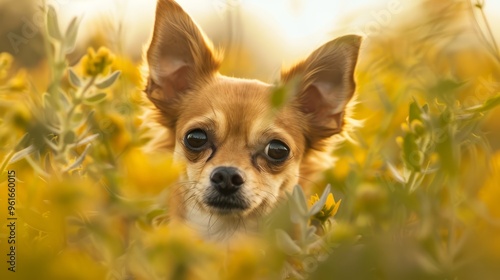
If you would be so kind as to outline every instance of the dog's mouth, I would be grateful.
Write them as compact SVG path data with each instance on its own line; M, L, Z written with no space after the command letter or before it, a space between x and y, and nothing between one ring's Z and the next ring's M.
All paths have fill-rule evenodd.
M215 192L211 192L204 197L204 203L208 208L210 210L222 215L231 214L235 214L243 212L250 208L250 203L243 197L239 194L235 194L228 196L221 195Z

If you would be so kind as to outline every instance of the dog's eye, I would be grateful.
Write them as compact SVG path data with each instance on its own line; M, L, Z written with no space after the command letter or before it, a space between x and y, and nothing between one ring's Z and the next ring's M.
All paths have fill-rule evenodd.
M205 145L208 141L208 138L206 132L200 129L196 129L187 133L184 140L186 146L190 149L195 151L199 151L203 149Z
M276 161L282 161L286 160L290 153L290 150L288 146L282 142L278 140L272 140L265 148L264 152L271 160Z

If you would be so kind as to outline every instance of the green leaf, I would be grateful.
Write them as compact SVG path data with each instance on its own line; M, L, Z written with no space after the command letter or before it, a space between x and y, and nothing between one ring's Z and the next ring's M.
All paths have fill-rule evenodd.
M39 159L33 160L30 155L26 155L25 159L33 169L35 172L44 177L50 177L50 174L47 173L39 163L40 161ZM35 154L36 156L36 153Z
M165 210L163 209L155 209L146 214L146 218L148 223L152 223L154 219L155 220L158 217L165 214Z
M79 129L84 125L90 121L95 113L95 110L91 110L85 118L84 119L83 114L80 114L80 116L78 119L78 114L75 114L75 115L72 120L73 124L74 122L74 126L73 126L75 131Z
M302 221L307 219L307 205L305 196L302 189L299 185L296 185L290 197L290 217L292 222L297 223L301 223Z
M59 149L57 145L52 142L52 140L47 138L47 136L45 137L43 137L44 143L48 145L47 146L55 152L57 152Z
M15 156L15 151L19 149L21 147L27 144L28 142L31 138L29 133L25 133L18 142L13 150L3 159L1 164L0 165L0 174L2 174L12 159L13 156Z
M316 234L317 230L318 229L314 226L309 226L307 229L306 233L306 237L305 239L307 243L311 243L319 239L318 235Z
M418 146L416 143L416 138L414 134L410 133L409 133L404 137L403 144L403 153L405 162L408 168L414 171L420 171L421 167L421 160L422 160L420 151L419 150Z
M54 169L54 165L52 161L51 153L48 153L44 156L43 165L44 163L43 167L45 171L46 169L48 174L53 173ZM45 141L45 138L44 139Z
M66 109L70 107L70 105L71 101L68 98L66 93L61 90L60 89L58 95L60 103L59 101L59 103L62 107Z
M499 105L500 105L500 93L499 93L494 96L486 100L483 104L466 109L467 111L472 112L479 113L488 111L494 108Z
M425 114L428 114L429 112L429 108L428 104L424 104L422 107L422 109Z
M56 11L55 11L54 7L49 5L47 13L47 26L49 35L54 39L58 40L62 40L62 36L59 27L59 25Z
M294 79L291 81L287 82L287 84L281 85L276 86L273 90L270 97L271 99L271 104L273 108L277 108L278 109L285 105L296 93L295 91L296 91L298 84L299 80L298 79Z
M97 94L92 96L85 99L85 103L90 104L97 104L105 100L107 95L106 93L99 93Z
M276 231L277 245L280 249L288 255L296 256L294 255L300 255L302 251L301 249L292 239L285 231L278 229Z
M31 145L15 153L10 160L9 163L10 164L14 163L18 161L35 152L36 151L36 147L33 145Z
M453 112L448 108L447 108L440 114L439 118L440 122L444 125L450 124L453 121L454 117Z
M459 147L456 142L451 128L443 120L439 129L439 134L436 135L439 141L437 141L436 150L442 163L440 170L442 172L454 175L458 172L459 168L460 160L460 156Z
M422 120L421 113L422 115L422 112L419 106L415 100L411 102L409 108L409 123L412 124L410 123L414 120Z
M71 69L69 69L69 80L72 85L76 87L81 87L81 81L80 79L75 72Z
M42 95L42 103L44 108L51 112L58 112L61 108L61 107L58 101L54 95L58 95L56 93L52 93L46 92Z
M77 147L83 145L84 145L91 142L96 139L101 135L97 133L86 137L81 140L79 140L75 143L71 144L70 147Z
M104 89L110 87L117 79L121 73L122 72L118 70L116 71L101 81L95 84L96 87L100 89Z
M396 167L389 162L387 162L387 166L391 174L396 181L400 183L405 183L406 181L399 171L396 168Z
M65 53L69 53L72 52L75 46L76 41L78 33L78 29L79 21L76 17L71 20L71 21L65 33L64 43L63 44Z
M305 239L309 241L312 241L318 238L318 235L316 235L317 228L315 226L311 226L307 228L306 233L306 237Z
M445 97L445 98L449 96L449 94L454 92L467 83L460 81L458 81L450 78L446 78L440 80L434 85L430 88L430 93L434 96L440 96Z
M84 160L91 146L91 144L88 144L85 148L85 149L79 157L70 165L62 170L63 173L66 173L76 168L83 163Z
M285 104L287 97L287 90L285 86L279 86L272 91L271 96L271 104L273 108L280 108Z

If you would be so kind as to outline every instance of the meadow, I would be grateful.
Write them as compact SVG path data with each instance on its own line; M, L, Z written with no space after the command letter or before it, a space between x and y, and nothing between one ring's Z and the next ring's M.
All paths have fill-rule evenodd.
M500 114L500 53L484 11L488 6L482 1L443 1L420 1L421 16L415 21L399 23L389 31L366 36L356 73L357 103L352 117L360 123L343 135L347 138L335 153L338 159L311 191L297 187L286 202L266 219L259 238L250 237L229 251L223 246L204 241L185 226L167 222L162 198L166 190L174 185L183 167L167 154L148 154L142 149L152 133L141 117L149 105L144 97L141 61L123 55L99 36L81 56L75 57L75 44L79 28L79 18L61 29L56 11L50 6L43 7L45 25L39 37L44 57L38 65L24 65L8 52L0 53L0 279L279 279L285 276L295 279L497 279L500 274ZM14 272L9 270L11 246L15 246ZM281 91L270 95L270 103L282 99ZM231 59L221 69L233 73ZM14 236L9 227L15 221ZM242 58L243 66L252 60Z

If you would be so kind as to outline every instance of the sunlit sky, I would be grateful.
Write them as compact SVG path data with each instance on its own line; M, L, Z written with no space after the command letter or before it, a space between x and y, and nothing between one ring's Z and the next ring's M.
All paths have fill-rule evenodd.
M405 20L405 16L413 7L417 1L404 0L276 0L180 0L176 1L187 11L210 37L219 36L230 23L230 15L239 14L239 21L234 27L236 36L244 36L242 43L272 54L275 60L290 61L302 56L321 44L334 37L350 33L365 35L375 32L381 32L388 27L393 19ZM84 24L102 16L121 23L124 31L122 35L125 51L136 52L148 41L153 25L156 0L47 0L54 5L61 15L61 26L66 25L74 15L82 18L82 37L96 26ZM500 1L486 0L486 11L498 39L500 34Z

